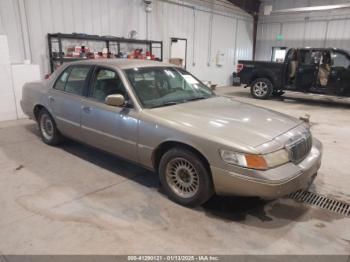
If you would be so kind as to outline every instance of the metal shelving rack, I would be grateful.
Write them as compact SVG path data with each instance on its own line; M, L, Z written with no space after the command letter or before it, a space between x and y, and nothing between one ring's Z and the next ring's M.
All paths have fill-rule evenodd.
M89 58L67 57L63 57L63 48L62 41L67 40L93 41L98 42L104 42L109 53L110 51L110 44L116 44L118 53L120 53L121 49L120 44L124 43L128 44L140 44L147 45L152 56L154 49L160 49L160 58L159 56L160 61L163 61L163 42L161 41L144 40L123 38L111 36L104 36L81 34L68 34L56 33L54 34L48 34L48 44L49 50L50 68L52 73L55 69L55 62L59 62L61 66L65 62L75 61L80 60L85 60ZM58 43L58 57L54 57L53 52L53 43Z

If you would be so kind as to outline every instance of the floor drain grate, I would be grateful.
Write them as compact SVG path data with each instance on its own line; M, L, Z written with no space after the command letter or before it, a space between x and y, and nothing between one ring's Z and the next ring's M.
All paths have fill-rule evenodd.
M349 216L350 216L350 204L323 196L313 192L305 191L300 190L294 193L291 193L288 197L295 200L302 202L328 210L342 215Z

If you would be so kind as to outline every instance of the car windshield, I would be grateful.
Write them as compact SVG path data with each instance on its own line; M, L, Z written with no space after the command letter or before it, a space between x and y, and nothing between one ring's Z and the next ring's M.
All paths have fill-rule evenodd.
M125 70L127 77L144 108L151 108L167 106L203 99L207 99L216 95L210 89L189 73L183 69L170 67L146 67L142 68L134 68Z

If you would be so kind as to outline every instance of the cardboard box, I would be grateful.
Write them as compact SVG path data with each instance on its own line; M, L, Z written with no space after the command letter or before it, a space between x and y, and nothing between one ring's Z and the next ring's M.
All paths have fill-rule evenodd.
M169 61L169 63L179 66L181 66L182 68L183 64L183 59L179 58L170 58Z

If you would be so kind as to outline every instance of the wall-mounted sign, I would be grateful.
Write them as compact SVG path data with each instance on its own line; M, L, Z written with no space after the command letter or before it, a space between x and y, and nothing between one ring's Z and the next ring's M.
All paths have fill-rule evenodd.
M276 40L279 41L283 41L284 40L284 36L282 34L278 34L276 37Z

